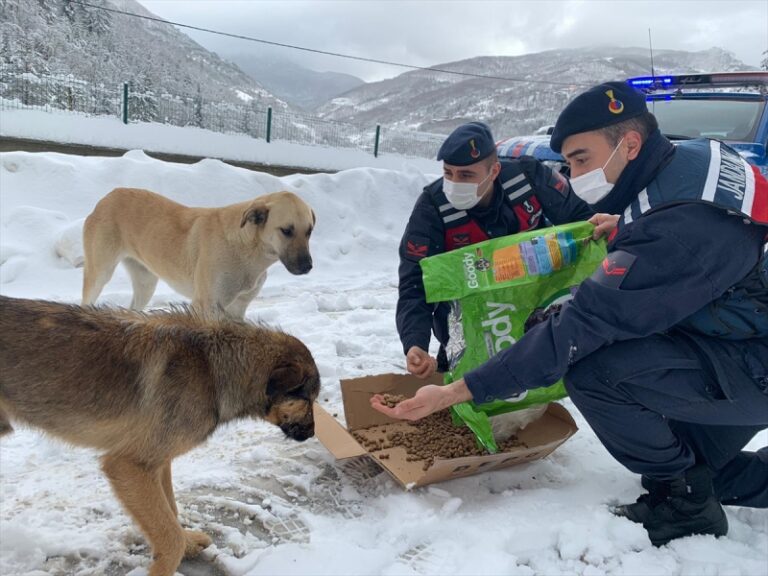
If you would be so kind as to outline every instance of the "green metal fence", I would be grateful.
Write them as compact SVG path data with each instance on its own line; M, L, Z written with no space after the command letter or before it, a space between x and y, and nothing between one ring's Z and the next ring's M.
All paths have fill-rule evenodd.
M282 141L311 145L362 150L372 154L396 154L413 157L434 158L445 136L421 132L399 130L376 125L369 126L333 121L275 106L270 107L257 99L247 103L215 102L206 101L199 95L174 95L136 89L129 81L121 86L110 87L86 82L69 75L46 75L12 72L0 66L0 110L23 109L36 109L48 112L116 116L124 122L151 122L177 126L193 126L222 133L243 134L269 142Z

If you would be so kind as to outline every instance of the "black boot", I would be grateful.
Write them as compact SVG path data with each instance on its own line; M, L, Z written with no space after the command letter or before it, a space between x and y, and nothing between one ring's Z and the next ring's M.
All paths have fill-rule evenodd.
M614 515L626 518L633 522L642 524L647 520L653 508L667 499L670 494L668 484L643 475L641 478L641 485L648 490L648 493L641 495L634 503L628 504L621 504L610 507L610 510Z
M712 479L715 498L724 506L738 506L760 508L768 508L768 447L764 447L756 452L743 451L738 454L724 467L714 474ZM659 481L646 475L641 475L641 485L650 492ZM616 509L634 505L630 504L615 507Z
M721 537L727 533L728 525L724 510L713 493L711 472L704 466L698 465L686 472L684 477L658 483L668 486L669 496L661 502L652 507L643 523L654 546L661 546L676 538L697 534L710 534Z

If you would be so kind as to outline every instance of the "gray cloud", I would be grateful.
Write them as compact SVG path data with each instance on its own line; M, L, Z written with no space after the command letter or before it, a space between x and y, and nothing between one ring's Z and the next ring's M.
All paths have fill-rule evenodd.
M716 46L730 51L747 64L758 65L763 51L768 48L768 0L564 0L560 1L462 0L346 0L308 1L286 0L138 0L149 10L158 16L169 20L287 44L421 66L429 66L484 55L516 55L547 50L600 45L648 47L648 28L651 28L654 50L675 49L697 51ZM271 50L262 45L183 29L196 41L224 57L236 53L252 53L256 58L276 53L313 69L352 73L368 81L397 75L407 69L360 62L286 49Z

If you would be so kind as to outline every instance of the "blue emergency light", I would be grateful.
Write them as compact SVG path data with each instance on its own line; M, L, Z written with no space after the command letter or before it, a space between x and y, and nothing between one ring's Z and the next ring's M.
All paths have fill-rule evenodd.
M768 84L768 72L762 71L749 72L703 73L656 76L650 76L636 77L627 79L627 83L637 89L648 92L656 90L664 90L688 88L717 88L753 85L764 87Z
M670 76L648 76L644 77L631 78L626 81L632 86L640 88L654 86L668 86L673 84L674 77Z

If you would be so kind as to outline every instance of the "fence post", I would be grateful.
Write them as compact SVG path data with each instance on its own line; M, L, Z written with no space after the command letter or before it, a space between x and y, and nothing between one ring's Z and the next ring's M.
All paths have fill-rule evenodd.
M374 152L374 157L378 156L379 143L380 139L380 125L377 124L376 127L375 137Z
M128 124L128 83L123 83L123 95L122 116L122 120L124 124Z
M271 140L271 135L272 113L272 107L268 107L267 114L267 120L266 137L266 141L268 144Z

